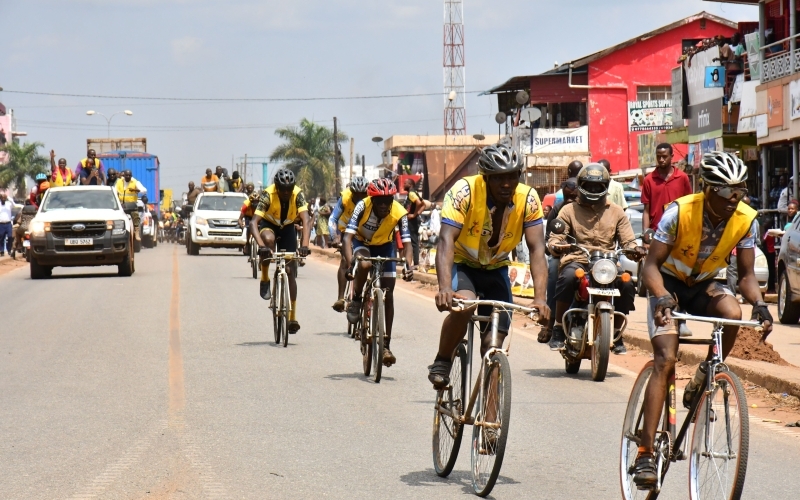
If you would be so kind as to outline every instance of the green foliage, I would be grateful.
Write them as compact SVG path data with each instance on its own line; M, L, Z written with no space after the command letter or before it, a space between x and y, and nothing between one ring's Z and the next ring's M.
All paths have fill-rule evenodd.
M49 159L39 153L39 148L45 146L39 142L26 143L21 145L15 142L10 142L0 147L0 151L8 153L8 159L6 165L0 165L0 188L7 188L13 185L16 189L16 198L24 197L26 189L26 178L33 178L40 173L47 173L49 170Z
M297 178L297 184L309 197L318 195L327 196L333 194L335 180L334 171L334 138L333 129L315 123L304 118L298 126L290 126L277 129L275 134L285 141L275 149L270 156L270 161L284 161L284 167L293 171ZM349 140L345 133L339 130L337 139L338 144Z

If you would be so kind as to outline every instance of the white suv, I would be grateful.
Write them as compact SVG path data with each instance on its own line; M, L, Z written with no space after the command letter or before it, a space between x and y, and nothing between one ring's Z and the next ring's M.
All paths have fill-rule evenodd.
M238 219L242 205L247 198L244 193L201 193L195 202L189 222L187 245L187 254L192 255L198 255L201 247L224 248L233 248L242 249L247 243L246 230L239 226Z

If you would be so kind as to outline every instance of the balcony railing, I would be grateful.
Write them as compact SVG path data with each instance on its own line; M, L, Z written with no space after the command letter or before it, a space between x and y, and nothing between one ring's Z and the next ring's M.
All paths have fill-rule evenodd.
M761 54L761 82L764 83L771 81L796 73L800 72L800 49L791 50L791 39L798 38L799 34L767 45L760 48ZM773 54L766 50L771 47L788 48L788 50Z

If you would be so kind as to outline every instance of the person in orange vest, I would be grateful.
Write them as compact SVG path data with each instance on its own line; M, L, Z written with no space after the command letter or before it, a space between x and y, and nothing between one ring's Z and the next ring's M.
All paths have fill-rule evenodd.
M55 160L55 153L52 149L50 153L50 158L52 177L51 185L55 187L59 187L72 185L74 177L72 171L67 166L67 162L65 158L59 158L57 166Z

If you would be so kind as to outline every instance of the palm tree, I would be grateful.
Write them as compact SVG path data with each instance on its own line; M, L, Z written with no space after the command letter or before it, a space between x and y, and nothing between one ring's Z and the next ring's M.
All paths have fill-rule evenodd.
M17 199L24 198L26 190L26 177L34 178L38 173L47 173L49 166L49 159L38 153L38 148L45 146L39 142L26 143L21 145L15 142L10 142L0 147L0 152L7 152L7 161L5 165L0 165L0 188L7 188L12 185L15 186Z
M332 129L315 123L304 118L298 126L289 126L277 129L274 133L285 141L274 150L270 156L271 161L285 161L284 167L293 171L297 178L297 184L310 196L331 194L335 178L334 173L334 135ZM341 131L337 131L337 143L349 140L347 136Z

